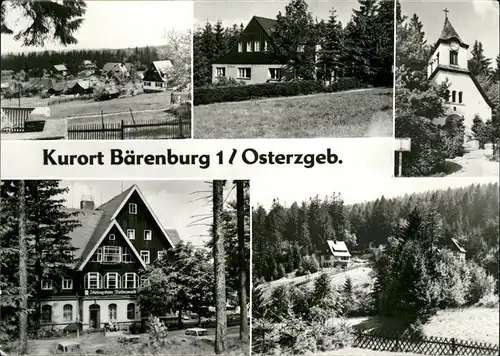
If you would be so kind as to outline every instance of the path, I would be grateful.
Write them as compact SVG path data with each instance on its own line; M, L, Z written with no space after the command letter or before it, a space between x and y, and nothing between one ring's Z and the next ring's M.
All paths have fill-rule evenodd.
M477 149L466 153L461 157L457 157L446 161L446 170L451 173L446 177L498 177L500 172L499 167L500 167L500 163L496 161L490 161L486 156L486 150Z
M378 111L374 113L372 117L369 125L365 133L364 137L393 137L393 125L392 110L386 110L384 111Z
M93 118L101 118L101 114L91 114L93 115L72 116L61 118L49 118L52 119L68 119L68 120L72 119ZM162 112L166 110L168 110L168 108L163 108L161 109L147 109L135 111L132 111L133 114L139 113L154 112ZM114 116L125 114L130 114L130 110L125 110L127 111L123 111L108 113L106 113L102 115L103 117Z

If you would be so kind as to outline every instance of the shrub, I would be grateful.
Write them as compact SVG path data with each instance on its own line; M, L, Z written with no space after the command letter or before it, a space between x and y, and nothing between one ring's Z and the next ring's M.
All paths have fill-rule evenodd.
M499 297L498 295L493 293L489 293L481 298L475 305L479 307L494 308L498 308L499 306Z
M495 288L495 281L493 277L487 274L485 270L481 267L474 263L470 263L470 283L467 298L467 303L474 304L480 301L484 296L493 292Z
M318 262L314 256L305 256L303 259L302 263L302 267L306 273L308 272L313 273L318 272L320 269L319 263Z
M463 144L464 142L465 132L464 119L457 116L455 116L448 119L441 129L444 145L444 153L447 158L453 158L458 156L462 156L465 152Z

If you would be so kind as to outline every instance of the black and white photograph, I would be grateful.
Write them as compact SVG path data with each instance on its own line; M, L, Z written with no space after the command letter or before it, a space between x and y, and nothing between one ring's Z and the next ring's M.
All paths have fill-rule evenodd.
M1 134L3 140L66 139L70 140L179 139L191 138L192 38L193 3L186 1L1 1Z
M194 138L206 139L255 138L375 137L393 137L393 99L394 1L369 1L365 0L329 1L309 0L269 1L254 2L238 1L194 1L193 71L194 95L193 111Z
M355 356L480 355L499 355L499 277L498 273L499 223L499 178L405 178L361 178L327 179L319 177L310 177L287 185L269 180L252 182L252 352L256 355L283 355L302 354Z
M434 2L402 0L397 5L396 24L395 138L395 167L394 172L395 176L499 177L499 170L499 84L500 47L499 28L499 2L494 0L474 1L446 1Z
M248 180L119 181L109 180L68 181L46 180L2 180L1 184L0 215L0 350L3 355L53 355L57 354L88 355L210 355L214 354L249 355L250 225L250 185Z

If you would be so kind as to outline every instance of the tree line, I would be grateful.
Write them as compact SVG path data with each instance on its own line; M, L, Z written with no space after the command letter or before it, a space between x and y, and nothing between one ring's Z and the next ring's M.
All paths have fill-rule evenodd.
M337 76L351 76L375 85L392 85L394 1L358 0L359 9L354 9L350 21L344 26L337 18L336 9L332 8L328 19L317 20L309 10L305 0L292 0L286 7L284 13L278 13L276 17L276 25L272 32L272 42L270 52L270 60L283 64L293 78L327 80ZM212 62L229 51L244 28L243 24L223 28L221 20L214 24L209 23L194 32L194 82L197 87L211 84L211 66ZM320 44L321 48L316 59L315 46ZM301 52L296 51L298 45L304 45L305 50Z
M396 137L409 137L412 141L412 152L404 152L403 168L403 176L421 176L430 175L442 171L446 159L463 155L465 151L463 145L466 132L463 120L457 118L450 120L440 128L431 121L446 115L445 101L449 99L447 90L451 84L447 81L438 86L433 85L427 78L427 64L434 46L427 43L422 23L416 14L409 18L403 15L398 0L396 8L397 41L396 46L396 73L395 94L396 119L395 123ZM471 51L472 57L468 62L469 69L493 103L493 114L491 119L475 117L472 129L475 137L483 147L485 142L494 142L494 138L500 138L499 95L499 76L500 54L496 59L496 69L491 68L492 59L485 57L482 43L476 40Z
M424 209L430 206L435 208L447 237L455 237L467 252L467 258L475 261L498 278L498 272L494 267L498 260L499 192L497 184L472 185L461 188L414 193L394 198L381 197L373 201L349 205L345 205L340 195L336 194L322 199L317 196L305 201L285 207L276 199L268 211L259 205L252 210L252 221L253 275L256 280L272 280L280 278L306 264L313 253L324 249L326 240L345 241L350 250L362 252L387 243L388 239L412 211L416 208Z

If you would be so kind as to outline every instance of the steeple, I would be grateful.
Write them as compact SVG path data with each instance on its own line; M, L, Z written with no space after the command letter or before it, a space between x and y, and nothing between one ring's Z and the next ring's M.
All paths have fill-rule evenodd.
M449 10L448 9L444 9L445 15L445 20L442 32L438 40L438 42L448 42L453 39L459 42L462 46L467 47L468 47L461 39L449 20L448 15Z

